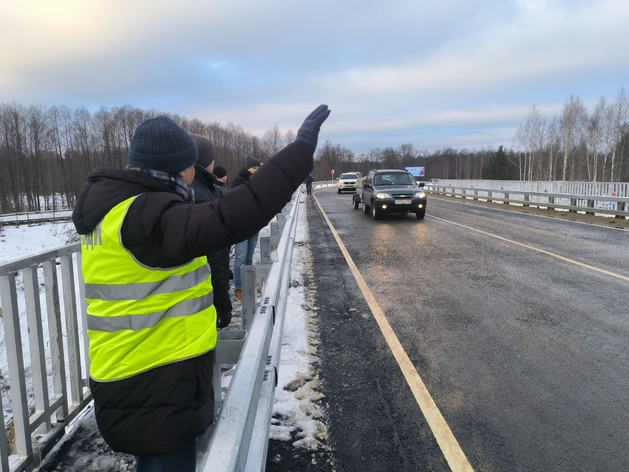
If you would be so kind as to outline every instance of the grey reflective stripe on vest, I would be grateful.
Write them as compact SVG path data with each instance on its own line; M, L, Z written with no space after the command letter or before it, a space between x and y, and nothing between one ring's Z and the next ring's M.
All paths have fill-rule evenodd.
M87 314L87 321L88 329L93 331L114 332L125 330L137 330L155 327L162 319L166 318L190 316L210 307L213 303L213 292L202 297L194 299L187 299L173 306L166 311L147 314L142 314L111 317L96 316Z
M141 300L151 295L169 293L185 290L192 288L207 280L210 275L210 269L208 264L204 264L192 272L181 275L171 276L162 281L152 282L146 282L131 284L85 284L85 298L107 301L134 300Z

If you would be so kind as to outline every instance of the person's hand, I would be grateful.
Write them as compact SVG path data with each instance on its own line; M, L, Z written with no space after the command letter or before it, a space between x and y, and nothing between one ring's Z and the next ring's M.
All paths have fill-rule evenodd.
M321 125L327 118L332 110L329 110L327 105L321 105L313 111L305 120L298 131L295 141L301 141L309 146L314 150L316 148Z
M229 312L228 313L221 315L217 317L217 328L220 329L227 327L230 323L232 318L232 314L233 313Z

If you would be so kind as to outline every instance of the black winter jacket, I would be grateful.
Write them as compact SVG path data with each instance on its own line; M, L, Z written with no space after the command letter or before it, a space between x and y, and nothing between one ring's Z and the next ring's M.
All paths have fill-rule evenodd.
M243 184L247 183L252 175L252 174L249 173L248 169L247 169L243 167L239 171L237 175L232 181L230 185L230 189L233 189Z
M224 183L218 180L217 179L214 183L214 187L216 191L215 195L218 198L222 197L226 192L227 190Z
M231 321L232 304L229 292L229 272L226 272L224 264L225 252L230 249L226 247L208 253L207 257L211 272L211 278L214 294L214 303L217 313L217 326L220 328L226 327ZM195 203L206 203L211 202L217 199L220 191L215 187L216 177L201 166L195 164L195 178L192 185L195 193Z
M247 239L264 227L285 205L313 166L313 151L307 146L297 142L289 145L268 161L246 184L228 192L221 200L195 205L188 205L163 182L141 172L116 170L93 171L82 188L73 213L73 221L79 234L88 234L115 205L133 196L139 195L130 207L121 229L122 242L140 263L153 267L169 268L177 266L215 250ZM213 351L198 357L159 367L126 379L112 382L98 382L90 379L98 426L103 437L113 450L138 455L168 454L176 452L193 438L203 433L212 422L213 396L211 384L213 363Z

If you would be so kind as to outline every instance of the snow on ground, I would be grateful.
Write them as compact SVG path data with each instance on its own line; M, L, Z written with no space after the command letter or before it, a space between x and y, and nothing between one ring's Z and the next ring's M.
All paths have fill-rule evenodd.
M300 210L292 265L291 282L284 326L278 383L275 393L274 415L269 438L286 441L294 437L301 438L292 445L315 451L321 446L327 435L327 429L322 420L323 412L317 401L323 398L317 373L315 367L317 360L316 350L319 343L316 327L316 308L314 304L314 290L307 287L314 287L310 250L308 244L307 217L304 204Z
M11 261L63 246L71 242L78 241L78 235L75 234L74 225L70 222L62 223L47 223L39 225L3 226L0 230L0 263Z
M316 308L314 304L314 292L307 288L314 286L309 247L305 206L301 204L292 266L291 281L284 330L284 335L271 431L271 438L284 441L298 439L293 442L294 447L315 450L323 445L328 431L322 421L323 412L317 401L323 397L315 367L317 360ZM41 471L63 470L68 472L89 470L98 471L125 472L134 470L132 456L112 452L98 433L93 412L91 408L68 428L68 434L50 453L42 466ZM64 245L77 239L71 222L36 226L5 227L0 230L0 263L16 259ZM228 329L239 329L241 303L234 303L234 316ZM0 371L6 372L6 353L2 334L0 349ZM227 389L234 369L223 374L223 391ZM268 226L261 231L260 236L270 235ZM254 261L259 260L259 250L254 256ZM9 400L8 395L4 402L5 409ZM25 310L22 304L20 311Z

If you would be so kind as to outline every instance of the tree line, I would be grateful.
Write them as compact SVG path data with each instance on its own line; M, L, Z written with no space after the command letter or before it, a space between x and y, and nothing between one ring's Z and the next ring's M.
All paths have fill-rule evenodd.
M93 113L83 107L72 109L66 106L53 106L49 108L37 105L27 107L14 103L0 103L0 213L43 211L72 208L81 186L90 172L99 168L125 168L131 139L135 128L144 120L159 114L167 115L190 133L207 136L215 146L218 164L226 169L230 178L235 177L249 155L263 161L294 140L294 133L290 131L283 133L277 125L268 129L260 139L231 122L225 125L216 122L207 122L152 110L144 110L127 105L120 107L108 108L104 107Z
M217 164L227 169L229 179L235 176L247 157L252 156L263 162L296 138L293 131L282 132L277 125L269 128L260 139L233 123L205 122L198 119L125 105L91 112L84 107L73 109L66 106L25 106L15 103L0 103L0 213L53 210L72 208L81 185L90 171L99 168L125 168L133 130L145 119L161 114L169 116L190 133L207 136L215 146ZM604 181L629 181L629 99L622 88L611 102L602 97L590 113L578 97L572 96L565 102L560 114L546 117L534 104L515 134L512 148L453 149L449 147L431 151L418 149L410 143L359 153L328 140L320 144L316 155L313 176L315 180L327 180L349 171L359 171L365 174L373 168L425 167L425 178Z
M486 147L474 150L445 148L432 151L416 149L412 144L403 144L397 148L373 149L366 153L356 155L350 150L329 141L319 148L314 175L316 179L327 180L344 172L359 171L364 174L374 168L386 168L425 167L425 178L460 179L476 179L564 181L629 181L629 98L622 87L613 101L601 98L590 113L578 97L572 96L567 99L560 113L552 116L543 115L535 105L530 108L525 121L517 129L510 149Z

